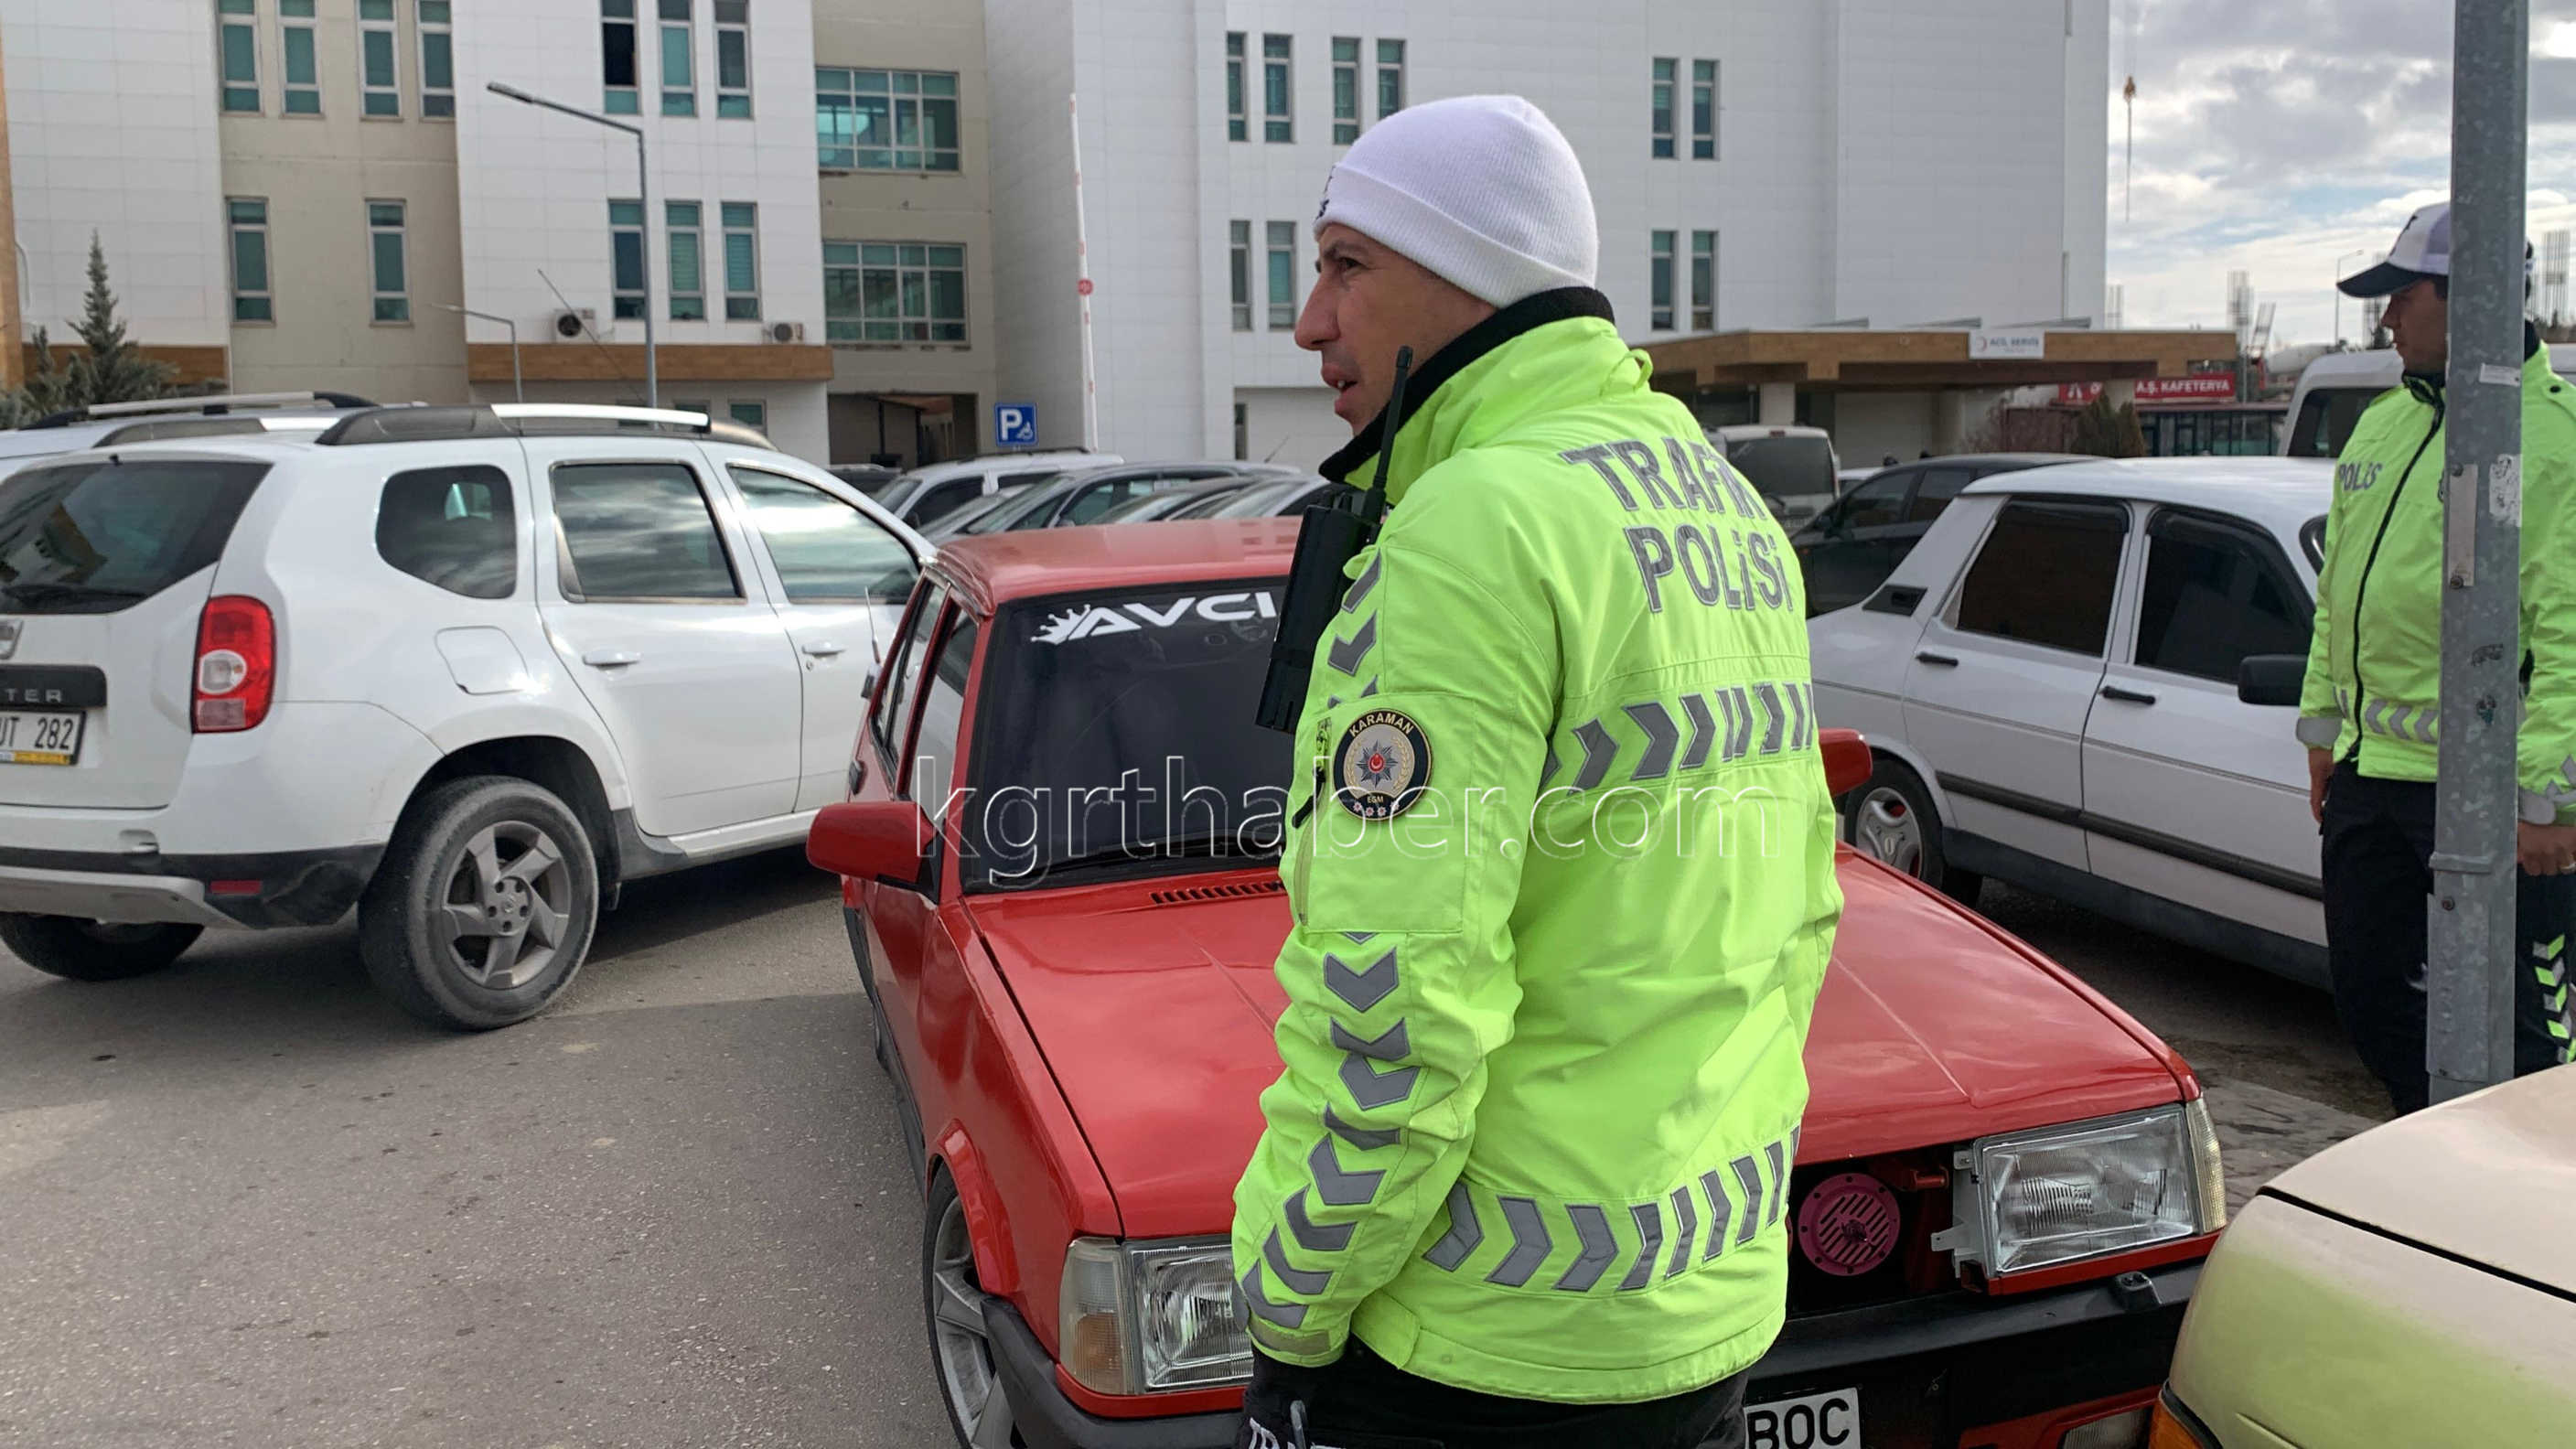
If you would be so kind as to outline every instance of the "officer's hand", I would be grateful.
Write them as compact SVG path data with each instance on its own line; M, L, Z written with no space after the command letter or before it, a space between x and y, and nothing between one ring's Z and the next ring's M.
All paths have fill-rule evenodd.
M2307 753L2310 778L2310 798L2312 817L2321 823L2323 806L2328 782L2334 767L2332 752L2326 749L2310 748Z
M2538 825L2520 821L2517 826L2517 844L2520 867L2524 872L2539 875L2561 874L2576 871L2576 825Z

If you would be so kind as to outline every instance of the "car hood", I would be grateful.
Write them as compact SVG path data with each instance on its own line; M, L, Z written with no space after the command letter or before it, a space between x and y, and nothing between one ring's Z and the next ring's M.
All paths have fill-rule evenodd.
M1125 1234L1137 1238L1222 1233L1232 1218L1232 1190L1263 1128L1257 1097L1280 1071L1271 1028L1286 1001L1271 968L1290 919L1278 882L1240 874L1189 884L1131 884L977 899L972 911L1117 1201ZM1840 871L1847 909L1806 1052L1812 1090L1801 1155L1811 1161L1855 1158L2177 1101L2190 1077L2178 1058L2125 1015L2033 952L1929 890L1845 851Z
M2568 1233L2567 1204L2576 1201L2576 1069L2557 1067L2381 1125L2329 1148L2275 1178L2266 1191L2477 1264L2564 1291L2576 1291L2576 1243Z

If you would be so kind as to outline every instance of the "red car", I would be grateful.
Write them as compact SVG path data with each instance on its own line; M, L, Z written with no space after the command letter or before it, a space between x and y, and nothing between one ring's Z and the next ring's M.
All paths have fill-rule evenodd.
M934 1360L960 1441L984 1449L1215 1449L1228 1444L1250 1355L1227 1251L1233 1186L1263 1126L1256 1097L1279 1070L1270 1032L1284 1001L1271 967L1289 920L1276 864L1289 746L1252 723L1297 524L1248 519L1015 533L952 544L922 578L857 743L848 801L814 822L808 856L842 878L849 935L876 1020L876 1055L901 1088L927 1194L922 1268ZM1814 1089L1785 1211L1793 1246L1787 1330L1756 1372L1749 1414L1754 1449L2132 1449L2141 1442L2191 1288L2225 1214L2216 1143L2192 1071L2152 1034L2052 963L1936 893L1846 850L1838 867L1848 906L1806 1054ZM1871 769L1858 736L1827 734L1829 773L1846 789Z

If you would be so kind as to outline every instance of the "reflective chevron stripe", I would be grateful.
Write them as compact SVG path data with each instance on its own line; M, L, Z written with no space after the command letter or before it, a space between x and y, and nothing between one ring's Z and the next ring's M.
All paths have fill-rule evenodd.
M1803 681L1765 681L1620 704L1616 714L1598 714L1566 730L1563 750L1557 738L1548 742L1539 785L1545 790L1559 774L1564 758L1581 757L1568 788L1585 793L1615 782L1625 759L1625 780L1644 784L1706 767L1714 757L1723 762L1813 748L1820 727L1811 686ZM1610 722L1622 717L1642 740L1642 747L1632 747Z
M1323 1294L1330 1285L1332 1274L1328 1271L1299 1270L1289 1263L1279 1231L1273 1228L1264 1245L1264 1260L1273 1275L1290 1291L1309 1297Z
M2386 700L2371 700L2366 702L2359 715L2360 728L2366 733L2397 741L2430 744L2438 743L2439 710L2437 704L2409 705Z
M1363 620L1356 632L1346 641L1337 641L1330 645L1327 652L1327 661L1331 668L1346 675L1357 677L1359 668L1373 648L1377 637L1377 616L1373 614Z
M1573 1263L1553 1286L1559 1291L1582 1292L1592 1289L1618 1258L1619 1242L1611 1230L1606 1212L1599 1204L1578 1203L1568 1205L1568 1213L1582 1250Z
M1355 612L1377 583L1380 575L1381 556L1373 553L1368 565L1352 584L1340 605L1343 612Z
M2532 945L2532 954L2537 960L2534 968L2540 990L2546 1029L2556 1045L2556 1061L2563 1066L2576 1061L2576 1011L2571 1011L2569 986L2564 958L2565 936L2556 940Z
M1391 948L1365 970L1355 971L1331 952L1323 955L1322 974L1327 989L1355 1010L1365 1013L1390 995L1398 986L1397 953Z
M1649 1202L1630 1206L1631 1217L1639 1233L1640 1247L1634 1264L1620 1285L1621 1291L1632 1291L1646 1287L1652 1280L1664 1237L1659 1203Z
M1677 1225L1676 1244L1665 1276L1669 1278L1682 1272L1689 1264L1697 1220L1690 1189L1686 1186L1673 1190L1669 1200Z
M1292 1236L1302 1249L1311 1252L1338 1252L1346 1248L1356 1228L1351 1224L1315 1224L1305 1208L1305 1191L1301 1189L1286 1200L1283 1214Z
M1553 1245L1537 1202L1528 1197L1501 1197L1498 1202L1514 1243L1510 1253L1487 1277L1487 1282L1506 1287L1523 1287L1545 1261Z
M1483 1241L1484 1230L1474 1208L1471 1192L1464 1181L1453 1183L1448 1196L1449 1226L1443 1236L1425 1255L1428 1262L1453 1273Z
M1647 742L1645 753L1631 773L1631 779L1639 781L1660 779L1670 771L1680 736L1678 728L1669 710L1659 701L1651 701L1623 706L1622 710L1646 736Z
M1365 1170L1345 1172L1334 1155L1329 1137L1318 1141L1308 1160L1318 1198L1327 1205L1342 1207L1364 1206L1372 1200L1385 1175L1383 1171Z

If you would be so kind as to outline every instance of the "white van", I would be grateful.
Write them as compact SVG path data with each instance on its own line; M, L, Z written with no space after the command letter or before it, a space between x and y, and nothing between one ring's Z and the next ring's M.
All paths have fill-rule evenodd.
M2402 366L2393 347L2362 351L2324 354L2301 373L2280 447L2283 456L2322 458L2338 457L2363 412L2380 394L2401 384ZM2552 370L2576 381L2576 344L2549 344Z
M1838 459L1829 434L1812 426L1777 426L1756 424L1725 426L1705 430L1725 459L1750 481L1786 527L1792 529L1813 518L1838 497Z

